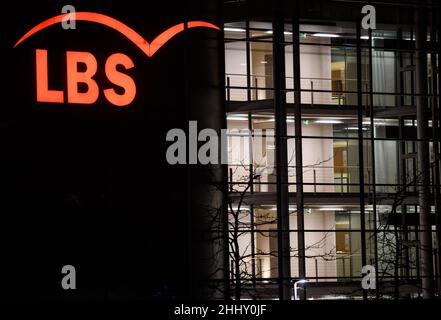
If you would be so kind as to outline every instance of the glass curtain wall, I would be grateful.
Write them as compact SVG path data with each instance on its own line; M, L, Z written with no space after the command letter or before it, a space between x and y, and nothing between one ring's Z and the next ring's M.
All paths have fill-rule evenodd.
M230 277L233 296L244 298L280 298L280 281L308 280L302 287L302 299L333 299L337 298L368 299L415 297L421 296L418 236L418 195L417 126L427 126L430 163L430 203L433 216L432 228L434 279L437 286L440 279L438 244L435 217L439 211L439 137L436 133L439 127L439 80L436 71L439 65L439 53L434 45L438 30L431 28L427 38L427 111L429 116L426 123L418 123L416 109L415 36L413 23L398 23L396 17L381 23L372 31L361 29L356 16L340 20L314 19L286 10L283 17L283 37L276 37L275 16L253 15L253 3L244 2L241 7L246 14L238 18L225 19L224 30L225 50L226 116L228 128L228 160L230 260ZM281 231L279 193L283 188L278 183L278 165L286 169L288 198L288 226ZM286 137L276 135L278 123L275 100L279 93L284 98ZM362 268L367 265L376 269L376 290L363 290L361 283L363 276ZM286 159L277 159L277 139L286 140ZM289 251L282 254L280 239L286 231L289 235ZM289 270L280 275L280 263L288 259ZM279 60L284 62L284 72L274 74ZM276 45L283 48L282 54L276 50ZM391 10L380 6L376 10Z

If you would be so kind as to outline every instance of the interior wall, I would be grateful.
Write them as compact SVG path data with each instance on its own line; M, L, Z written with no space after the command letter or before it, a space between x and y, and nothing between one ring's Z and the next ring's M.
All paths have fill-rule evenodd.
M227 76L230 80L230 86L242 87L246 88L247 84L247 76L246 57L245 42L231 42L225 44L225 71ZM233 101L247 101L247 93L246 89L230 89L230 99Z
M334 183L334 164L333 139L312 139L302 138L302 145L303 167L303 177L304 183L314 183L314 171L315 169L316 183ZM302 134L305 136L314 136L318 137L325 136L329 137L333 135L332 124L319 124L311 123L307 125L302 124ZM295 139L288 139L288 156L290 169L289 172L289 183L296 183L295 170ZM334 185L317 185L315 191L313 185L304 185L304 192L334 192ZM294 123L288 123L288 132L294 132ZM295 186L290 186L290 191L295 191Z
M307 90L311 90L311 82L314 90L332 90L331 63L331 53L330 40L326 38L317 38L313 39L314 43L323 44L327 46L309 45L300 45L300 65L301 89ZM251 85L255 86L257 81L257 87L262 89L272 87L272 43L263 43L255 42L251 44L251 63L250 67L251 73ZM244 42L233 42L227 44L225 49L226 73L230 76L230 86L241 86L245 88L247 84L246 77L246 54ZM286 46L285 61L286 83L287 88L293 88L293 59L292 46ZM314 104L332 104L332 96L331 92L315 92L313 96ZM234 89L230 89L230 98L234 101L247 101L247 96L246 90ZM271 99L271 90L253 90L251 95L253 100L260 99ZM304 91L302 94L301 102L309 105L312 101L310 92ZM293 103L293 93L287 93L287 103ZM303 42L308 41L304 39Z
M314 172L315 170L316 183L334 183L334 160L333 139L303 139L302 141L303 159L303 178L305 183L314 183ZM230 166L233 170L234 181L246 181L249 175L248 166L250 159L249 139L246 135L248 126L247 121L228 120L229 131L237 134L241 132L245 135L232 137L228 139L228 148L229 162ZM261 139L254 139L252 144L254 160L253 161L255 168L263 167L272 163L273 144L269 141L264 141ZM331 124L319 124L311 123L302 127L304 136L332 136L333 130ZM295 139L288 139L288 164L289 168L288 172L291 192L295 192L296 173L295 172ZM313 185L304 185L304 192L334 192L334 185L317 185L315 189ZM275 173L270 170L266 170L260 177L260 182L265 183L270 183L275 182ZM273 122L269 121L255 124L255 129L273 129L274 125ZM275 185L263 184L258 187L261 192L266 192L275 191ZM294 132L294 123L289 122L288 125L288 132Z
M307 90L311 90L311 81L313 90L332 90L331 63L331 53L330 40L326 38L319 38L317 37L313 39L314 43L323 44L328 46L310 45L300 45L300 67L301 89ZM293 88L293 59L292 46L287 46L285 55L286 77L286 88ZM314 104L332 104L332 92L315 92L313 98ZM301 102L305 104L311 104L312 101L310 92L305 91L301 93ZM287 103L293 103L293 94L287 94ZM301 39L304 43L308 41L307 39Z
M337 277L336 247L336 236L334 232L325 232L335 230L335 215L334 211L321 211L316 209L312 209L311 213L304 215L305 227L305 231L306 267L306 277ZM291 260L291 277L298 277L298 262L297 253L298 243L297 239L298 235L296 232L292 232L290 236L291 247L294 251ZM297 216L293 213L290 217L290 229L297 229ZM307 232L307 230L327 230L324 232ZM334 279L327 279L319 281L331 281Z

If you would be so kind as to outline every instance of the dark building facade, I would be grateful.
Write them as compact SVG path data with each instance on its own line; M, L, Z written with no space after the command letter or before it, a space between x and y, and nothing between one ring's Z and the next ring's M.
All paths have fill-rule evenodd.
M5 98L2 103L2 205L4 214L2 224L2 273L5 296L18 298L77 299L164 299L211 296L206 283L213 267L207 257L212 250L201 241L206 217L202 209L207 201L215 203L219 197L203 188L205 166L172 166L166 162L167 132L175 127L188 131L188 120L198 121L199 125L217 129L224 126L224 105L221 47L222 33L211 28L196 28L182 31L167 42L160 39L161 48L152 56L141 50L145 44L132 37L129 28L149 42L171 27L190 21L204 21L218 25L220 11L215 2L189 1L156 3L149 8L139 1L125 2L71 1L79 17L75 29L63 29L61 23L49 24L17 45L18 40L45 21L61 14L64 3L42 2L29 4L25 11L18 2L9 9L12 14L2 20L2 30L8 30L1 44L7 63L3 66ZM116 97L123 97L130 85L129 76L136 87L136 95L130 104L119 106L111 103L104 90L113 90ZM64 290L61 285L64 265L76 267L76 290ZM38 85L65 95L61 102L42 102L38 95ZM96 84L99 94L93 103L72 102L71 91L89 96ZM125 61L112 70L107 61L115 54ZM73 70L67 68L73 52L79 59ZM82 77L74 87L68 87L73 74ZM46 64L36 51L46 53ZM91 79L87 79L86 69L91 73ZM31 279L25 275L32 272Z

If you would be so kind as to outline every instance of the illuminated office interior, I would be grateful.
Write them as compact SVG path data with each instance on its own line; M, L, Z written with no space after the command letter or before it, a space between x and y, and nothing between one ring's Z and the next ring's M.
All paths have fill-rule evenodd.
M270 1L224 1L224 29L226 120L230 135L228 149L229 220L230 250L229 270L232 293L240 280L241 298L291 298L293 282L303 279L307 281L301 288L303 299L370 299L417 298L424 295L429 276L435 296L440 289L439 217L440 211L439 68L439 32L438 3L430 2L420 6L402 5L394 1L376 4L377 20L376 29L366 30L360 26L360 4L355 1L284 1L279 8ZM376 289L363 289L361 285L364 265L372 265L376 271ZM421 253L422 237L431 241L429 253ZM422 259L432 265L431 275L421 269ZM422 209L428 218L428 230L421 226ZM413 10L428 16L425 21L416 21Z

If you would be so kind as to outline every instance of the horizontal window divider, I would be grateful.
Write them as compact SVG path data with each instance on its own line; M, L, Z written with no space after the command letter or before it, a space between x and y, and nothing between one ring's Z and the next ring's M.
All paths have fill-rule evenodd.
M350 232L363 234L361 229L341 229L337 230L333 229L331 230L311 229L291 229L282 231L278 231L275 229L262 229L258 230L254 229L255 230L237 229L242 233L242 237L246 233L261 233L265 232L276 233L296 233L301 232L308 233L325 233ZM376 230L372 229L365 229L365 233L395 233L394 229L388 230L384 230L380 228ZM437 232L433 230L421 230L409 230L406 232L413 233L420 232L433 231L433 234ZM228 232L233 232L235 229L229 229ZM388 225L393 229L393 224ZM254 226L254 228L258 228L260 226ZM275 221L274 225L278 224ZM267 224L270 225L270 223ZM406 226L409 227L411 226Z
M405 93L380 92L376 92L366 91L362 90L361 93L366 95L370 94L377 95L402 96L407 96L414 97L418 96L427 97L438 97L438 95L432 94ZM359 91L328 90L322 89L300 89L300 90L285 88L280 92L287 92L287 93L300 91L303 92L334 93L357 94ZM271 87L259 87L249 86L251 87L243 86L233 86L225 86L226 89L245 90L256 90L265 91L263 90L271 91L275 91L275 89ZM250 102L263 100L267 100L266 99L255 100L247 101ZM340 107L345 105L334 104ZM396 108L398 107L392 106L389 108ZM384 106L377 106L380 107Z
M355 140L359 141L360 139L358 137L340 136L333 136L335 137L327 136L301 136L289 135L285 136L283 135L278 136L282 139L294 139L298 138L307 139L320 139L343 140ZM439 140L429 139L425 139L393 138L384 138L374 137L373 140L376 141L397 141L413 142L424 141L435 142L433 141L439 142ZM227 136L244 137L260 138L269 137L274 138L276 135L258 134L253 134L255 133L247 134L229 134L228 132ZM363 137L362 142L371 142L373 138L369 137ZM258 129L264 131L271 130L275 130L272 128L270 129ZM245 128L240 128L240 130L250 130ZM235 128L227 128L230 129L237 129Z
M366 51L366 53L361 52L363 56L367 55L369 49L378 50L378 51L407 52L413 53L416 52L437 53L438 51L434 48L419 49L413 48L402 48L387 46L371 46L368 44L361 44L360 47L361 49ZM330 47L356 49L358 45L348 43L342 44L334 43L330 44L324 43L304 42L300 41L299 45L304 46L309 46ZM232 38L224 37L224 41L227 43L236 42L249 42L272 43L275 41L268 39L246 38L245 33L244 36L240 38ZM290 46L294 45L292 41L282 41L279 43L286 46ZM390 41L400 41L397 39L384 39ZM354 50L354 52L354 58L356 55ZM356 41L356 39L353 40Z

